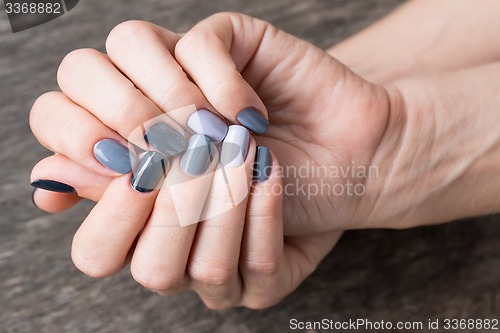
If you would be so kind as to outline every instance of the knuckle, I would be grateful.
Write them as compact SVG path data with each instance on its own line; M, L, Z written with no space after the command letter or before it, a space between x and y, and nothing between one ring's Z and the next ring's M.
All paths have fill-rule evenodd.
M270 307L275 305L280 302L281 298L257 298L259 299L254 299L246 301L243 305L248 308L255 310L262 310Z
M107 38L106 43L106 50L111 54L117 51L119 52L121 50L125 47L131 44L134 40L140 38L141 34L153 32L153 28L148 22L137 20L130 20L119 24L112 29Z
M255 261L257 260L246 260L242 262L242 265L246 271L258 274L267 277L271 277L276 276L279 270L280 266L278 260L269 260L265 261L261 260Z
M36 128L36 126L41 117L49 110L49 111L53 109L54 102L61 97L62 93L58 92L47 92L38 97L33 104L30 113L30 117L29 119L31 128Z
M87 275L94 278L100 278L109 276L118 271L120 267L118 268L107 264L103 261L101 256L94 251L89 251L80 249L73 247L72 250L71 257L74 264L78 269Z
M85 63L89 58L97 56L101 56L100 52L94 49L87 48L83 48L72 51L65 56L61 62L58 69L57 76L58 83L61 88L70 82L73 78L73 74L77 68L85 68Z
M194 261L188 266L189 274L193 280L203 285L215 288L224 287L230 284L232 280L235 273L235 269L231 265L213 260L201 260L202 262L198 261Z
M155 291L160 291L164 292L173 290L179 287L182 283L182 277L173 277L165 274L165 270L159 267L156 267L150 264L149 265L142 262L138 263L134 260L132 260L131 268L131 273L135 281L143 286L148 289Z
M180 61L184 60L195 59L200 56L202 51L208 48L212 43L214 37L212 33L208 31L204 30L192 30L182 37L176 45L174 51L176 59L180 60Z

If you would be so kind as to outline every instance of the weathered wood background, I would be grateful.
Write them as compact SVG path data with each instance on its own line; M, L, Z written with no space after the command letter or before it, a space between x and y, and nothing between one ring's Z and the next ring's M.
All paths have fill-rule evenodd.
M186 30L199 20L214 12L227 10L243 12L266 19L286 30L323 47L327 47L364 27L396 7L402 0L220 0L216 1L186 0L105 0L85 0L65 16L39 27L12 35L5 13L0 13L0 244L0 332L288 332L289 319L309 320L363 318L388 321L419 320L427 322L428 318L500 318L500 236L499 217L480 218L446 225L402 231L371 231L349 232L313 275L294 293L276 307L263 311L240 309L217 312L207 310L193 293L163 298L144 289L133 281L127 269L112 278L95 280L85 276L74 268L70 259L70 248L72 236L91 207L90 203L82 204L66 213L58 215L45 214L32 207L30 199L29 172L35 162L48 154L34 139L28 127L28 113L33 100L43 92L57 89L55 77L57 66L65 54L76 48L91 47L103 50L106 34L118 23L131 18L152 21L178 31Z

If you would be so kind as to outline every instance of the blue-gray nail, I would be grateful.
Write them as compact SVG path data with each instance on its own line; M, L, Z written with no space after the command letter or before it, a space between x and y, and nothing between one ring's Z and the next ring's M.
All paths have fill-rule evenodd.
M187 151L183 155L180 162L180 166L183 171L188 174L194 176L203 174L207 169L211 161L211 157L213 152L214 147L214 143L207 136L200 134L196 134L191 137L189 141L189 145Z
M161 180L166 176L169 166L169 162L163 155L157 152L149 151L143 156L138 165L134 170L131 179L131 186L137 191L145 193L153 191Z
M260 112L253 108L246 108L237 115L237 119L241 125L245 126L248 129L255 133L260 135L266 133L269 126L269 122Z
M96 143L93 150L95 158L104 166L111 170L121 174L126 174L130 172L135 165L136 161L136 156L129 149L118 142L114 140L110 139L103 139Z
M38 179L31 183L31 186L45 190L54 192L63 193L76 193L76 190L72 187L66 184L52 180Z
M262 182L267 180L271 173L271 157L270 152L268 148L264 146L258 146L257 148L253 171L253 180L258 182Z
M185 137L175 129L165 123L160 122L153 125L145 132L144 138L148 143L156 149L161 152L168 157L177 155L185 151L187 141Z

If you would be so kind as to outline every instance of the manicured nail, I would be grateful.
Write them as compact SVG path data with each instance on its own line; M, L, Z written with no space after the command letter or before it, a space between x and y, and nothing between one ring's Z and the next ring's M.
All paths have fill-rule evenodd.
M72 187L66 184L60 182L49 180L37 179L31 183L31 186L45 190L54 192L65 193L76 193L76 190Z
M269 122L260 112L253 108L247 108L238 113L237 119L240 123L240 124L244 126L253 132L260 135L266 133L269 126Z
M143 156L138 165L133 172L131 179L131 185L136 191L145 193L153 191L161 180L166 176L169 166L168 160L161 154L157 152L149 151Z
M248 147L249 137L249 133L244 127L237 125L230 125L228 131L228 132L223 142L221 154L221 163L226 167L237 167L243 164L246 157Z
M266 181L269 177L271 173L271 157L270 152L268 148L264 146L258 146L256 150L256 154L253 171L253 180L258 182L262 182Z
M200 134L195 134L190 138L188 148L181 158L180 165L181 169L186 173L194 176L203 174L207 169L211 161L211 157L213 152L214 147L214 143L207 136Z
M35 198L35 193L37 189L38 188L34 188L32 192L31 199L32 202L35 207L38 208L38 207L35 201L34 196Z
M148 143L156 149L164 154L168 157L177 155L185 150L187 142L186 138L180 133L175 129L171 127L165 123L160 122L153 125L145 132L144 138Z
M135 154L131 152L128 148L116 141L111 139L103 139L96 143L93 150L95 158L103 165L109 169L116 172L121 174L125 174L129 173L132 169L136 162L136 158Z
M188 127L198 134L202 134L210 138L214 142L219 142L223 140L228 130L228 127L224 121L220 118L211 112L205 109L201 109L191 114L187 122Z

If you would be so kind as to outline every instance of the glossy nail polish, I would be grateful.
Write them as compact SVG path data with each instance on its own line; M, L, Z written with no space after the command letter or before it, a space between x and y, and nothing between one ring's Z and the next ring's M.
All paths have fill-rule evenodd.
M177 155L181 153L185 150L187 142L186 138L179 132L175 129L165 123L160 122L153 125L145 132L144 138L149 144L162 153L168 157Z
M195 134L190 138L188 148L181 158L180 165L181 169L186 173L194 176L198 175L202 175L207 169L211 161L212 152L215 147L213 142L207 136L200 134Z
M135 154L131 152L128 148L116 141L111 139L103 139L96 143L94 146L93 152L96 159L104 166L111 170L121 174L125 174L129 173L132 169L136 162L136 158Z
M253 171L253 180L258 182L262 182L266 181L269 177L271 173L271 157L270 152L268 148L264 146L258 146L256 150L256 154Z
M145 193L153 191L161 180L166 177L169 167L169 162L161 153L150 151L149 150L141 159L138 165L134 170L131 179L131 185L136 191Z
M240 112L237 116L237 120L244 126L253 132L260 135L266 133L269 126L269 122L260 112L253 108L246 108Z
M192 114L188 119L187 123L188 127L198 134L202 134L210 138L214 142L221 142L224 138L228 130L228 127L224 121L220 118L211 112L204 109L200 109Z
M45 190L54 192L65 193L76 193L76 190L72 187L66 184L59 182L50 180L38 179L31 183L31 186Z
M228 167L237 167L243 164L247 154L249 139L249 131L242 126L236 125L230 125L228 131L228 132L223 142L220 161L223 166Z

